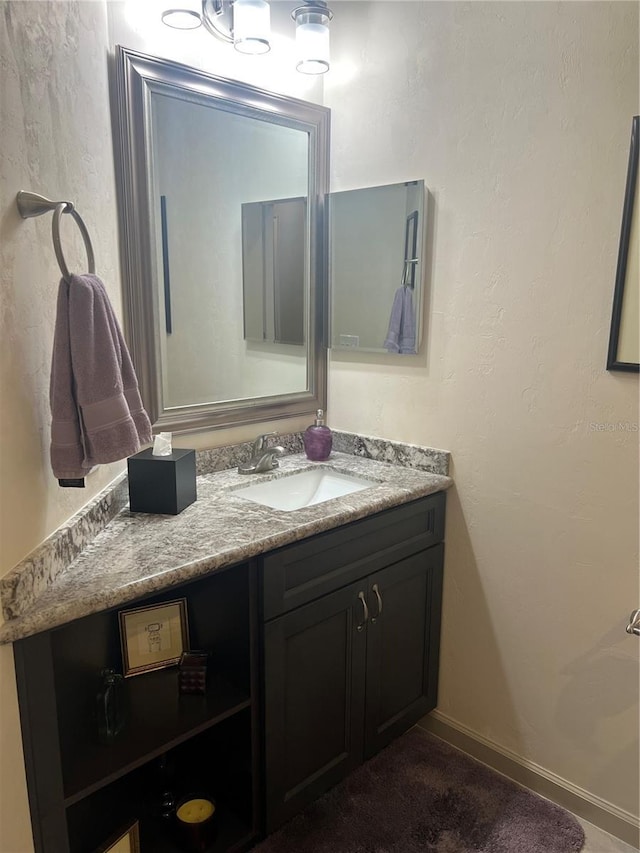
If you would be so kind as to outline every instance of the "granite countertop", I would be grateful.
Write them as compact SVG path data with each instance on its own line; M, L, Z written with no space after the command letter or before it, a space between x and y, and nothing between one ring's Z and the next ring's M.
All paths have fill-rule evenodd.
M299 452L283 457L275 474L239 475L234 469L204 474L197 479L197 501L177 516L137 514L123 508L58 576L21 612L0 627L0 642L7 643L64 624L78 618L113 607L207 574L259 554L450 487L453 481L447 476L334 451L325 465L335 470L376 481L375 486L316 505L289 512L276 510L247 500L234 493L238 488L318 466Z

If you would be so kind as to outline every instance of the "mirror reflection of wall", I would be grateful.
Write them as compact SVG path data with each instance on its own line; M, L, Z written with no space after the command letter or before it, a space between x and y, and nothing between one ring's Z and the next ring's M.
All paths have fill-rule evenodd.
M377 352L417 353L420 344L423 291L423 249L425 194L424 182L420 180L384 186L366 188L329 194L330 248L329 274L331 291L331 345L332 349ZM406 342L406 346L385 346L392 330L398 332L397 341ZM405 313L400 315L403 300Z
M302 345L305 340L305 297L306 291L305 232L307 197L247 203L242 205L242 267L244 314L244 336L246 340Z
M154 207L157 212L157 267L161 281L163 269L160 198L166 198L166 245L170 291L171 331L161 335L160 344L165 401L169 407L304 391L307 387L307 354L302 333L294 342L270 343L245 340L243 325L242 250L242 205L266 199L306 197L308 189L308 133L182 99L154 93L152 99L154 154ZM163 286L158 288L159 315L164 322L168 307ZM304 209L299 250L305 254L308 228ZM298 282L303 306L306 282Z

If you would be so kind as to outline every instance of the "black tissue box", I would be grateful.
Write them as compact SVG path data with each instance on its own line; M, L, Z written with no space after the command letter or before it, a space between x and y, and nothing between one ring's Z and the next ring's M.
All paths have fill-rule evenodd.
M131 512L138 512L176 515L196 500L196 476L195 451L191 449L176 449L168 456L153 456L152 449L148 448L128 458L128 473L130 508Z

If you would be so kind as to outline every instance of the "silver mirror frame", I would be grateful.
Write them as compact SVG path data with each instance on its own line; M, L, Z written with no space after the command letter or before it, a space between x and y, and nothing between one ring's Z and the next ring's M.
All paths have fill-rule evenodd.
M325 213L325 197L328 193L330 112L327 108L265 91L249 85L215 76L181 64L149 56L117 45L115 60L114 112L119 130L115 144L118 187L125 331L139 381L142 398L155 431L185 432L226 427L308 414L326 406L327 370L326 330L327 310L327 287ZM155 92L173 92L183 90L185 99L217 104L224 109L240 114L305 131L309 138L309 302L307 362L307 390L288 394L167 408L163 400L158 309L155 293L157 278L151 179L153 160L151 132L151 95Z

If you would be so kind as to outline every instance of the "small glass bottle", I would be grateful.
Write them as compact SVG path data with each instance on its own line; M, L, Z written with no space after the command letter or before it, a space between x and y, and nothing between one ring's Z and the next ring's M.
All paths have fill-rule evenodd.
M312 461L325 461L329 457L332 447L332 433L329 427L324 424L324 413L322 409L318 409L316 413L316 418L314 423L307 428L303 434L303 441L306 454L308 459Z

